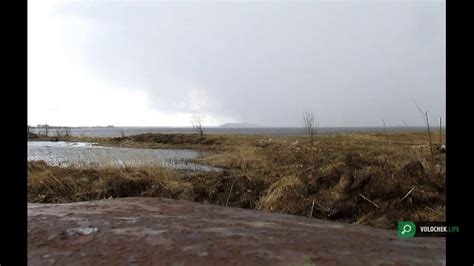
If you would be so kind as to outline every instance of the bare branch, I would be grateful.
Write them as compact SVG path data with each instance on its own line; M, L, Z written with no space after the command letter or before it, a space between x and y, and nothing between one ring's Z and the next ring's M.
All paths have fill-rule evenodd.
M399 201L401 202L411 194L415 188L414 186L413 188L408 191L408 193L406 193L406 195Z
M423 119L424 121L425 119L425 111L422 110L420 106L416 103L416 102L414 98L413 101L415 105Z
M308 216L308 217L312 217L313 216L313 212L315 203L315 199L313 199L312 204L309 215Z
M429 120L428 111L423 111L418 105L415 100L414 98L413 100L415 105L422 116L424 121L425 121L426 126L429 140L430 158L430 167L431 173L434 173L435 165L434 157L433 142L431 129Z
M362 198L372 204L372 205L378 209L380 209L380 207L374 202L362 194L360 193L358 193Z

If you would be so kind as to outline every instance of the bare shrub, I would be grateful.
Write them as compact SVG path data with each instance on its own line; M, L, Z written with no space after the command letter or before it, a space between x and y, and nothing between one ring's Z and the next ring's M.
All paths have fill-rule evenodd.
M310 145L313 146L314 142L314 138L316 135L318 131L318 125L315 118L314 114L311 112L304 112L303 115L303 119L305 127L306 130L310 138Z
M201 137L202 138L204 134L203 126L204 120L204 119L203 115L198 113L194 113L192 117L192 125L197 134L199 134Z

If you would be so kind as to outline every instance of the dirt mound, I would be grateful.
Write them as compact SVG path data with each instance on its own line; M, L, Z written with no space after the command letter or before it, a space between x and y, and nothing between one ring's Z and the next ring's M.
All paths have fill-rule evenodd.
M260 198L262 193L268 185L266 183L263 178L257 178L244 174L239 174L227 171L221 174L211 173L200 173L188 179L193 184L196 201L214 203L212 204L244 208L255 208L257 202Z
M411 176L417 178L426 178L427 176L427 174L421 162L419 161L414 161L410 162L403 167L403 173L407 176Z
M352 222L357 215L361 212L361 207L357 204L355 202L344 200L338 200L332 204L330 213L326 216L330 219L334 220L338 220L348 222Z
M393 199L402 195L403 194L403 190L401 186L399 181L391 177L384 175L372 175L368 181L366 185L361 187L360 190L365 195L370 198L375 199L380 199L384 200ZM354 193L358 190L353 190Z
M440 193L441 184L436 183L436 179L428 175L420 161L412 161L403 166L398 172L393 170L388 171L378 164L372 164L358 156L346 156L343 162L332 164L320 171L324 174L302 179L304 184L294 181L293 186L276 183L270 189L268 195L273 200L266 204L264 209L307 215L309 209L313 210L312 216L347 222L361 221L366 224L368 217L377 217L376 225L385 228L393 228L397 219L395 215L403 216L403 212L409 213L416 220L420 220L420 212L425 217L430 217L436 220L444 220L444 211L433 211L428 214L426 210L438 209L445 204L444 194ZM273 202L280 202L284 203L283 207L275 208L269 207L277 204ZM268 199L262 198L262 204Z

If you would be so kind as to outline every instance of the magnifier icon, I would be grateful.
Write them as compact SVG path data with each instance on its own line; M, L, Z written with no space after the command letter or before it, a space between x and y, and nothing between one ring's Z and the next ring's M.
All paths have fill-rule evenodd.
M401 233L403 236L406 232L407 233L411 232L412 228L409 224L407 224L403 226L403 229Z

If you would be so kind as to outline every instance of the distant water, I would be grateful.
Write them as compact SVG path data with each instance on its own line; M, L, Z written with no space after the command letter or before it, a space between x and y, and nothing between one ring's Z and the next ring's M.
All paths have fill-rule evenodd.
M104 127L80 127L76 128L71 128L70 132L72 136L108 137L118 137L122 136L122 131L125 136L147 133L194 133L193 128L177 127ZM205 133L212 134L238 134L261 135L288 135L290 136L305 135L305 129L296 127L275 127L267 128L263 127L255 128L234 128L212 127L204 128ZM324 134L353 133L376 132L384 132L384 127L325 127L323 128L319 128L318 134ZM426 130L426 129L422 127L392 127L385 129L390 132L398 132L405 131L422 132ZM48 135L53 136L57 135L57 131L61 134L65 133L63 129L51 129L50 127ZM46 131L42 128L33 128L30 132L37 133L43 133Z
M180 170L205 171L218 171L219 169L214 167L190 162L191 159L197 158L202 155L199 151L184 149L141 149L131 148L103 147L93 143L77 142L70 142L32 141L28 141L28 161L42 160L51 165L62 166L88 166L86 167L123 166L157 165Z

